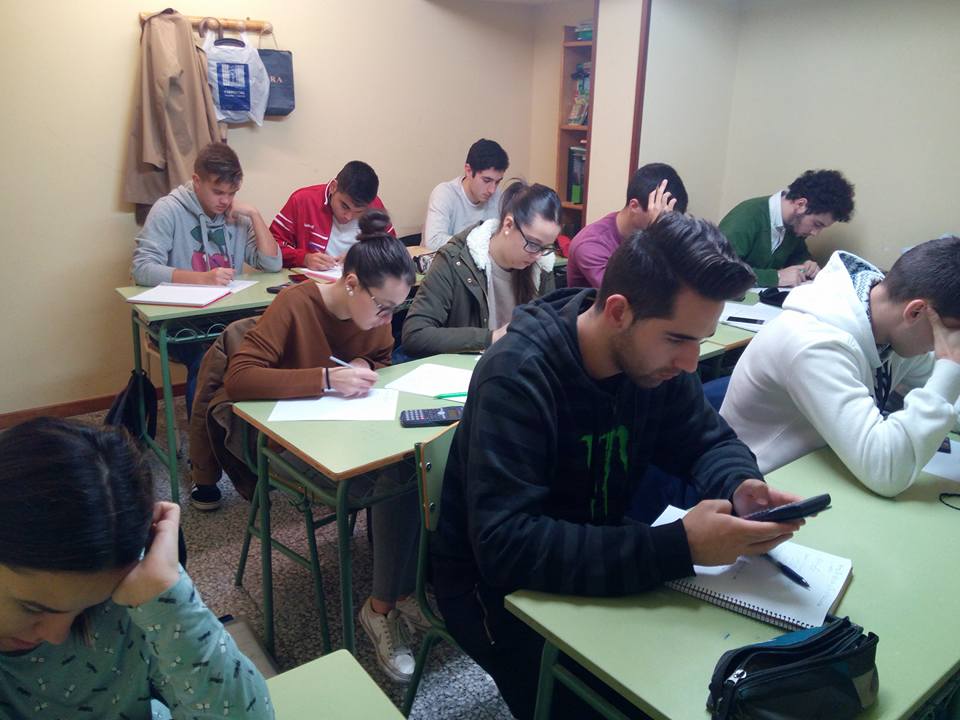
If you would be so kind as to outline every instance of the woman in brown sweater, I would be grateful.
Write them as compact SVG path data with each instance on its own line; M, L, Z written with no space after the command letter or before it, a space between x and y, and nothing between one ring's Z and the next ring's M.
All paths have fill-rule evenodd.
M346 396L364 395L377 381L376 370L389 364L393 345L390 319L405 300L416 277L413 262L405 246L386 231L391 222L385 212L371 209L360 218L358 241L345 255L342 278L331 285L308 282L282 291L229 359L224 385L229 400L279 399L321 396L330 390ZM373 592L360 611L361 623L376 648L379 664L387 675L398 681L409 681L416 663L407 642L408 630L429 627L411 593L414 588L419 517L416 492L412 490L373 506ZM396 467L380 473L351 481L350 495L384 494L408 479ZM316 482L333 488L335 484L311 470L288 452L285 459L306 474L314 474ZM351 367L337 366L330 357L345 360Z

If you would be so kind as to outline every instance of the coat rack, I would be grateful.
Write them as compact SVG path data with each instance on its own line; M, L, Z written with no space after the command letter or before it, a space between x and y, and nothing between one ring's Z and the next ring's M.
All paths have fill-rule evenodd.
M186 16L196 31L204 21L209 25L219 24L220 31L245 32L250 32L254 34L269 34L273 32L272 23L263 20L219 18L210 16ZM151 17L159 13L156 12L142 12L139 14L141 26Z

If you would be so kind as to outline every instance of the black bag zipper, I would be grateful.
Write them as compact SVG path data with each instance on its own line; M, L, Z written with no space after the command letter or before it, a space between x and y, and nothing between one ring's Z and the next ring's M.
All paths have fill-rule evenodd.
M769 680L781 680L807 671L812 667L823 663L824 655L820 654L785 666L748 673L744 668L738 668L723 682L722 691L711 709L716 720L727 720L734 707L733 698L736 693L744 692L746 688L760 685ZM844 660L861 652L878 643L878 637L874 635L864 637L864 641L837 653L830 652L829 659L831 663Z
M799 651L822 643L835 642L836 637L852 630L858 635L862 634L862 629L854 624L846 617L825 627L820 632L801 641L785 645L773 645L757 644L746 646L729 651L723 655L717 665L709 686L711 698L719 697L726 682L734 670L744 664L744 659L759 652L774 654L784 654ZM708 701L708 710L712 704Z

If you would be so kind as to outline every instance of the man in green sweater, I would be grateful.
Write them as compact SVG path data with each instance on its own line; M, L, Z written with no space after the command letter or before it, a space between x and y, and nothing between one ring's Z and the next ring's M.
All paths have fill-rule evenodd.
M720 222L719 228L727 237L738 255L754 269L759 287L793 287L812 279L819 270L818 264L811 259L806 243L806 238L815 236L835 222L848 222L854 210L854 187L837 170L808 170L790 184L786 191L779 191L768 197L759 197L745 200L732 209Z

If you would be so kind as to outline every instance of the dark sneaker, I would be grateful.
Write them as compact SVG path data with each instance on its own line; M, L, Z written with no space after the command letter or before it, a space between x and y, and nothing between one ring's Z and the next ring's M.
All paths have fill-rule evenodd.
M190 494L190 502L193 507L202 511L213 511L219 509L221 505L222 495L220 489L215 485L194 485Z

